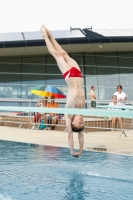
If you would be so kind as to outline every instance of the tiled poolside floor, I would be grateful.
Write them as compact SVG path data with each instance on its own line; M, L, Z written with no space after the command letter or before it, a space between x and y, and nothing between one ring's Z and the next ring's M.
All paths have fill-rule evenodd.
M105 151L113 153L133 155L133 130L131 131L125 131L127 135L127 138L123 135L119 138L121 132L119 131L112 132L110 131L96 132L92 132L84 133L85 138L84 141L84 150L94 150ZM35 130L19 128L0 126L0 140L16 141L17 142L31 143L45 145L56 146L65 147L69 147L68 145L67 132L56 131L48 130ZM74 139L75 147L77 150L78 146L78 140L77 133L74 133Z

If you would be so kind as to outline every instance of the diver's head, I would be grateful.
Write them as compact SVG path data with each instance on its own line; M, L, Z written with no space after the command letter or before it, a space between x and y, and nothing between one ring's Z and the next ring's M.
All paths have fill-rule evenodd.
M84 126L84 120L82 115L75 115L72 120L72 128L73 132L81 132L84 128L85 124Z

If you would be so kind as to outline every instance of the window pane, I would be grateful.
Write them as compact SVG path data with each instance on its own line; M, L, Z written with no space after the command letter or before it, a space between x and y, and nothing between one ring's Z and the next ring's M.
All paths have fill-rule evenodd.
M120 68L119 70L120 76L120 84L125 87L133 87L133 69Z
M1 74L0 72L0 83L10 84L8 83L15 84L20 84L21 82L21 75L19 74L11 74L5 73L7 74Z
M81 54L70 54L70 57L75 60L78 64L82 72L82 66L80 65L83 65L83 55Z
M119 53L118 56L118 64L120 67L123 66L128 67L132 67L133 69L133 53L131 52L122 52L124 53Z
M32 84L37 85L46 84L46 56L42 55L44 56L34 55L36 56L23 56L22 59L22 84Z
M127 100L129 101L133 101L133 89L132 88L128 88L124 87L123 90L123 92L125 92L127 96Z
M95 75L96 76L91 75L93 76L85 76L85 82L87 87L96 86L97 86L97 76Z
M56 61L52 56L48 55L47 58L47 74L60 74L58 75L62 74L56 62Z
M15 56L17 57L1 57L0 60L0 97L3 98L20 98L21 82L21 57L19 56Z
M89 66L90 67L92 68L96 66L95 59L95 55L91 54L85 54L84 56L85 68L85 72L86 74L90 74L90 68L89 71L87 70Z
M98 96L99 98L97 99L102 100L111 100L113 95L116 91L116 87L107 87L109 88L103 87L99 87L98 90Z
M17 84L19 83L20 85L21 81L21 58L19 57L3 57L5 58L1 58L0 61L0 83L8 83L6 84L11 83Z
M111 100L109 99L111 99L113 94L116 90L116 88L119 83L118 70L117 68L101 67L97 67L98 78L99 94L99 99Z
M133 91L132 93L131 88L133 88L133 69L129 68L131 69L127 68L121 68L119 69L120 75L120 84L122 85L123 89L123 91L127 94L128 98L128 100L132 101L133 99Z
M63 74L59 75L47 75L47 85L52 85L56 86L61 85L66 85L66 83L62 75Z
M21 57L17 56L19 57L1 57L0 60L0 72L4 72L9 73L7 72L16 73L20 73L21 71Z
M46 78L47 76L46 75L38 74L39 75L35 74L37 75L29 74L28 75L26 74L24 75L22 75L22 84L33 84L37 86L38 85L45 85L46 83Z
M117 66L118 65L117 62L117 57L116 53L96 53L96 62L97 66Z
M22 59L22 67L23 65L22 69L22 73L31 73L29 72L34 73L46 73L46 56L34 55L36 56L23 56Z
M118 73L118 69L116 68L111 68L107 67L109 68L101 67L97 67L98 81L98 85L101 86L109 87L107 86L111 87L109 86L113 87L118 85L119 81Z
M90 94L91 86L93 86L93 85L97 87L97 78L96 71L95 60L95 56L91 54L85 54L84 56L85 64L84 71L85 77L86 93L86 98L89 99L90 99ZM96 96L97 94L97 89L96 91Z
M8 85L0 85L0 98L20 98L21 97L20 93L21 95L21 86L19 85L10 85L6 84Z
M32 94L31 90L35 87L27 85L22 85L22 93L21 94L22 98L31 99L37 99L40 97L37 95Z

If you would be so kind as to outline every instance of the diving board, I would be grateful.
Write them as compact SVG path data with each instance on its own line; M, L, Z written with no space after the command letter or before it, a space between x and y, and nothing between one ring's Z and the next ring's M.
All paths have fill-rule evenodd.
M77 115L92 116L97 116L116 117L114 116L118 117L129 118L133 118L133 111L131 110L117 110L93 109L86 109L66 108L54 108L36 107L27 107L9 106L0 106L0 111L7 111L9 112L14 111L31 112L49 113L70 114L75 114L73 115L79 114Z
M105 105L100 105L96 107L99 108L108 108L119 109L123 109L127 110L125 109L129 110L133 110L133 106L129 106L125 105L117 106L108 105L104 106Z

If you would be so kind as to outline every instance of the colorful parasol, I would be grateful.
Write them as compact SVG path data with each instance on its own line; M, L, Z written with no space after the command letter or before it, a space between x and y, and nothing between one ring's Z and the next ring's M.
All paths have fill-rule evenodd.
M56 98L66 98L66 96L61 90L54 86L50 85L46 86L41 85L39 86L38 86L32 89L31 92L36 95L41 96L45 96L49 97L54 96Z

